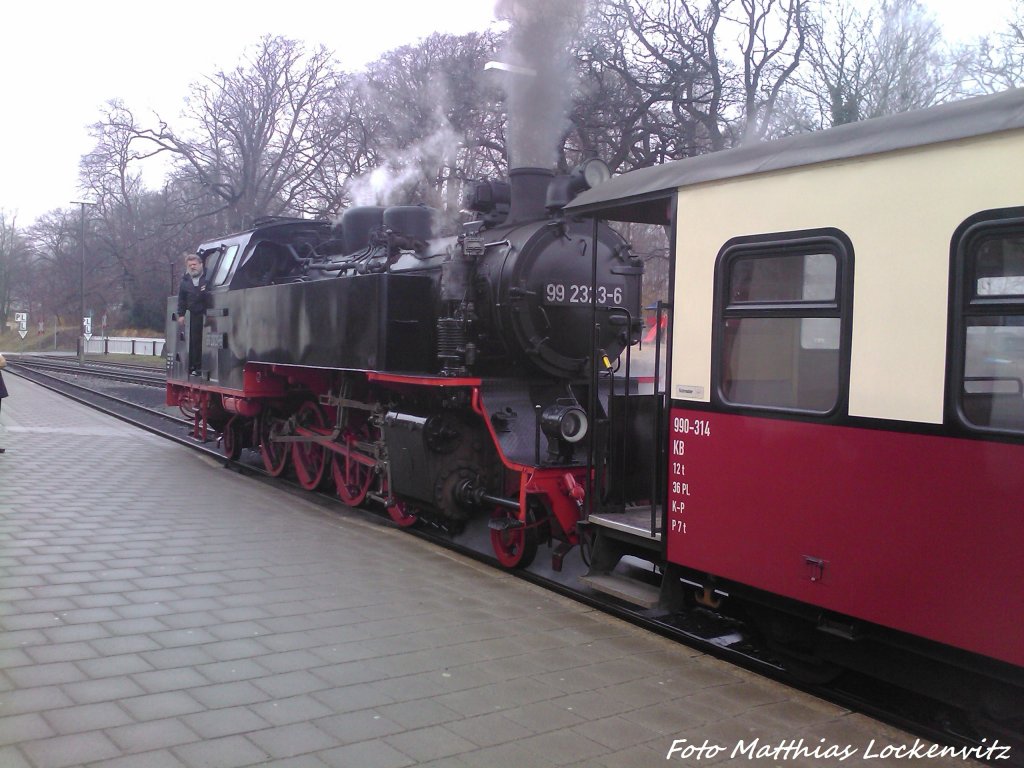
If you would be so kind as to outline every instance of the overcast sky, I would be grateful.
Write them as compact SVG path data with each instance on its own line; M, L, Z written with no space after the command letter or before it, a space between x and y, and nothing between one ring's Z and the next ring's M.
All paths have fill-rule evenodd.
M459 33L486 29L493 20L493 0L305 0L287 3L258 0L176 0L166 3L147 3L134 0L97 0L69 3L46 0L16 0L5 8L0 46L0 72L4 73L0 97L5 108L0 124L0 210L18 215L18 223L25 226L42 214L78 198L78 160L95 146L87 128L99 119L102 105L118 97L146 124L153 124L146 110L154 109L173 121L192 82L221 68L234 68L244 49L268 33L326 45L346 69L356 70L385 51L416 40L436 30Z
M17 0L5 8L0 50L4 112L0 125L0 209L24 227L50 209L64 207L77 198L78 160L94 146L87 127L98 120L103 103L118 97L148 124L147 109L155 109L173 121L190 84L220 68L233 67L246 47L268 32L327 46L346 68L353 71L385 51L416 40L438 30L456 34L487 29L493 22L493 0L308 0L283 4L256 0L177 0L167 4L119 0L67 3L42 0ZM1011 0L927 0L953 37L968 40L988 32L1005 16Z

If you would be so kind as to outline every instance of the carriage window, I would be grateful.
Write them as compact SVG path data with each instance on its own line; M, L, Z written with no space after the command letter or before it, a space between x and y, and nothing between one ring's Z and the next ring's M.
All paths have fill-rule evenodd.
M843 323L841 302L843 269L848 269L852 258L843 238L816 236L800 239L784 236L725 247L718 260L719 280L717 347L718 394L726 404L827 414L838 405L843 384L841 357Z
M731 265L730 299L732 304L751 302L788 302L806 300L834 301L836 284L836 258L832 253L813 254L737 259Z
M238 250L238 245L232 245L226 249L217 266L217 270L213 277L212 284L216 286L223 285L227 278L234 263Z
M974 271L976 277L975 290L975 297L1016 296L1024 296L1024 235L1011 236L987 237L977 243Z
M990 431L1024 433L1024 220L1003 218L985 221L968 229L957 245L956 267L962 288L958 304L959 364L959 412L962 419L974 428Z

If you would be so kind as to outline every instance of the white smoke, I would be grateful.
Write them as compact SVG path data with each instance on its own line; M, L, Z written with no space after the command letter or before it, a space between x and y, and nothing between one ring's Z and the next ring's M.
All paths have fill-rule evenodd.
M459 149L461 140L445 119L430 135L401 149L391 152L382 165L378 166L368 173L348 180L347 189L353 205L392 205L408 202L417 187L429 189L435 184L438 169L452 163Z
M507 95L509 166L552 168L556 162L559 143L568 126L568 115L575 83L574 71L570 59L570 48L574 32L581 27L586 0L497 0L495 11L497 16L510 22L508 44L503 56L505 63L513 66L502 74ZM522 69L537 73L532 75Z

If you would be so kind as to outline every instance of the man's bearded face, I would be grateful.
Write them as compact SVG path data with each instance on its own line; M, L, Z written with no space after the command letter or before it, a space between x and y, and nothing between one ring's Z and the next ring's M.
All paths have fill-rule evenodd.
M203 271L203 267L201 261L198 259L189 259L186 263L186 270L191 277L199 277Z

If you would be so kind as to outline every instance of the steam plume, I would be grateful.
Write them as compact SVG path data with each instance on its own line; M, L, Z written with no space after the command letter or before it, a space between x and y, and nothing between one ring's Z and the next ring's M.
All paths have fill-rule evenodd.
M362 176L350 179L348 183L348 192L353 205L392 205L406 202L416 188L421 187L420 196L428 192L437 175L437 168L451 163L459 147L460 139L445 119L430 135L399 150L393 150L381 165Z
M556 162L559 143L567 127L574 82L569 49L575 31L581 24L586 0L497 0L495 14L510 22L509 43L503 54L504 61L510 66L503 74L507 100L509 167L535 167L552 168Z

